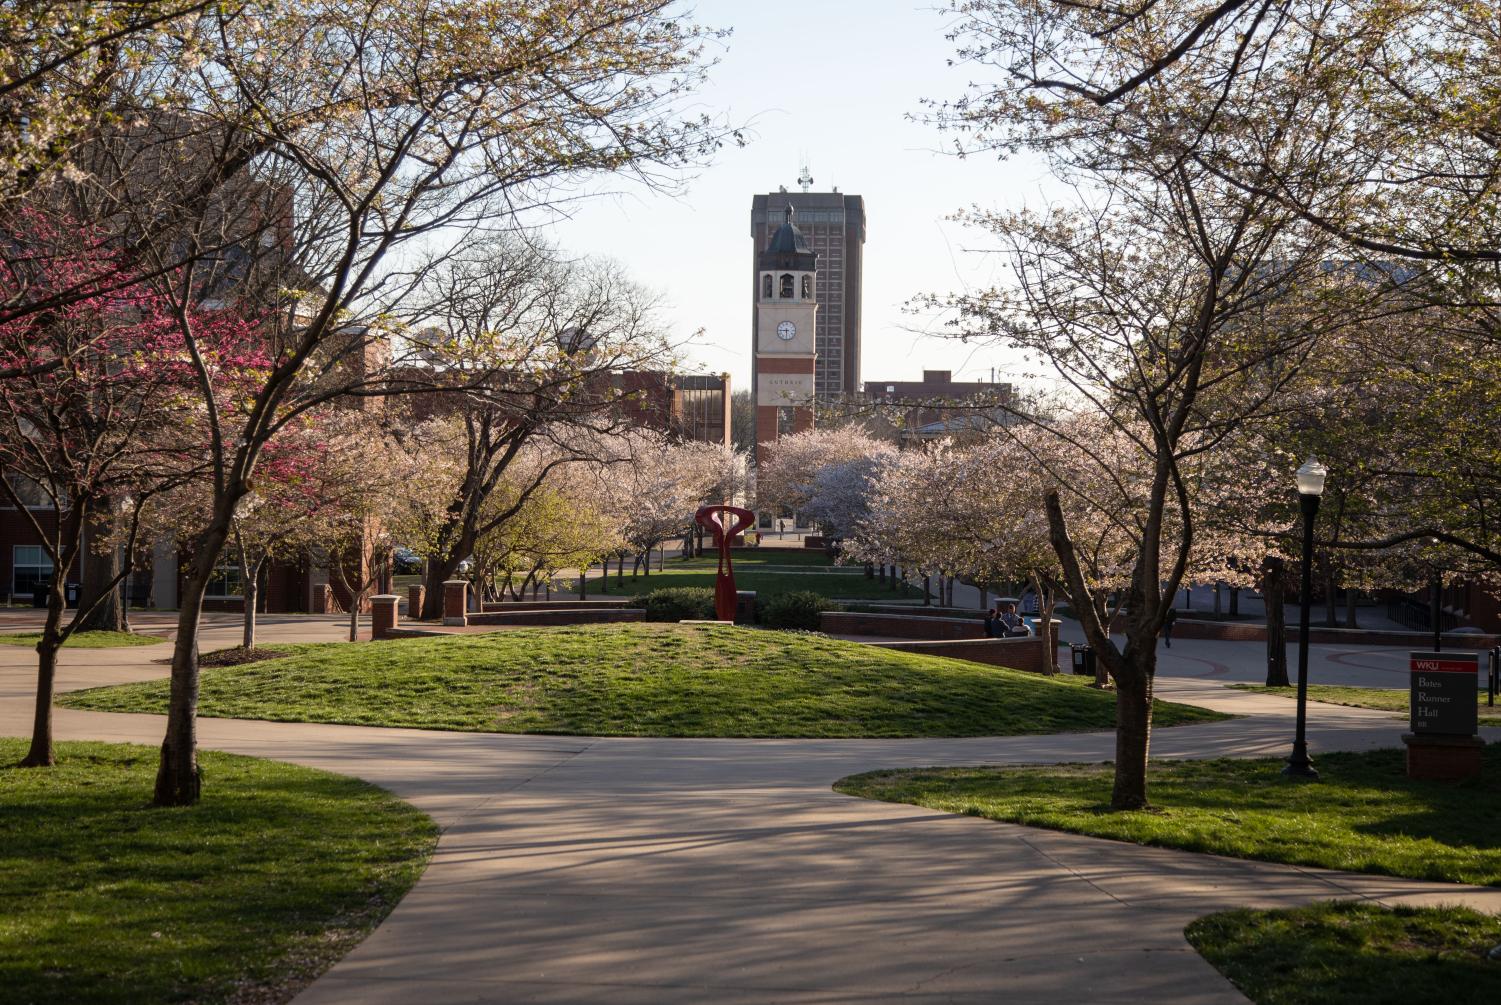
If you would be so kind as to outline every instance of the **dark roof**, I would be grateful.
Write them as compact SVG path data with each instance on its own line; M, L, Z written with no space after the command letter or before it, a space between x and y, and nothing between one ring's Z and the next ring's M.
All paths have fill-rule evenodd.
M795 214L794 208L789 204L785 211L785 220L773 235L760 259L762 268L777 269L796 269L802 271L811 271L815 268L816 256L807 239L793 222Z

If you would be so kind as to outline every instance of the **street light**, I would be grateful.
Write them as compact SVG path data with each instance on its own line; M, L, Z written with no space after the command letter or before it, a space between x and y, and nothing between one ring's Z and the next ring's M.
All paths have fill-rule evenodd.
M1318 775L1308 755L1306 741L1306 717L1309 631L1311 603L1314 525L1328 469L1311 456L1295 473L1300 502L1303 530L1302 567L1300 597L1300 631L1298 645L1298 685L1295 742L1283 774L1317 780Z

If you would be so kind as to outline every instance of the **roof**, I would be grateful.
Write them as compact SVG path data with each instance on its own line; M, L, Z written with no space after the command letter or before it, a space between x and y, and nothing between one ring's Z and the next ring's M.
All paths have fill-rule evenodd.
M811 271L815 268L816 256L807 239L794 223L795 209L789 204L785 210L785 220L773 235L760 257L761 267L773 269L796 269L802 271Z

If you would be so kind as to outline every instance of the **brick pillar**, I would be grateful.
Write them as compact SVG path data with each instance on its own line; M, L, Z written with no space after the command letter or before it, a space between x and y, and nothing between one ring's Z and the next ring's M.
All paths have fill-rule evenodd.
M420 584L413 584L408 586L408 618L414 620L420 620L425 597L425 587Z
M467 580L450 580L444 582L443 624L449 626L467 626Z
M390 637L390 631L397 627L399 616L398 611L399 597L387 594L373 596L370 601L371 609L372 639L378 640Z

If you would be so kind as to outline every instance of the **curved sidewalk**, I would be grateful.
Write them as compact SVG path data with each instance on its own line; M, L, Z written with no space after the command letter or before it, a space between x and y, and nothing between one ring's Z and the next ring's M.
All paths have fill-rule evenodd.
M381 927L297 999L298 1003L611 1002L1119 1001L1232 1002L1244 999L1185 943L1181 928L1194 917L1230 906L1275 906L1333 897L1469 903L1501 911L1501 892L1239 861L1084 838L841 796L828 787L837 777L878 767L1106 759L1113 741L1108 733L958 740L834 741L644 739L513 736L205 719L203 746L294 761L362 777L392 790L437 818L444 832L429 870ZM1153 752L1161 757L1281 754L1290 734L1291 704L1192 681L1164 682L1162 691L1249 714L1247 719L1157 732ZM1312 739L1315 750L1394 745L1402 723L1376 713L1318 705ZM59 737L160 742L161 718L57 710ZM142 649L69 653L68 664L92 658L88 671L64 669L64 682L160 674ZM0 653L0 732L24 733L27 722L16 659Z

